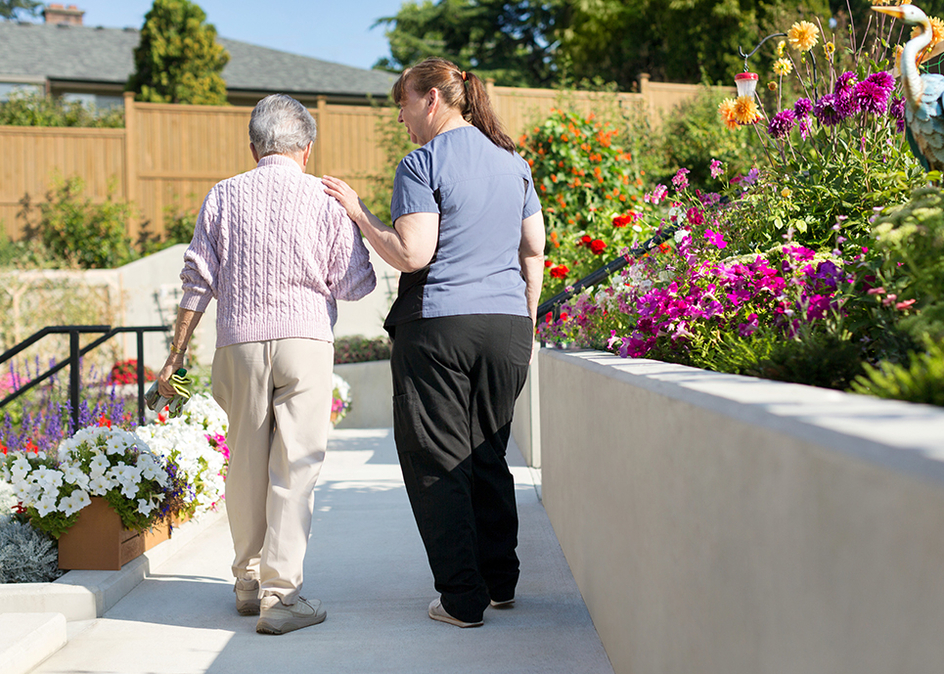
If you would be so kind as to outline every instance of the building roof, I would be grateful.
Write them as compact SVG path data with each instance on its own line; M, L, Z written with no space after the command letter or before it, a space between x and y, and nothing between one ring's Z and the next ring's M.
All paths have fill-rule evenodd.
M133 51L139 42L139 30L130 28L121 29L83 26L0 21L0 81L7 77L22 81L28 79L70 81L124 85L133 70ZM231 58L222 74L228 90L363 96L367 94L386 97L396 77L388 73L352 67L218 37L218 41L229 53Z

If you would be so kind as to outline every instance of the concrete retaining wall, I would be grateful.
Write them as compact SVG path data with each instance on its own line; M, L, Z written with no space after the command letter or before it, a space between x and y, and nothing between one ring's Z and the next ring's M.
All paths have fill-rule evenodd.
M734 674L940 672L944 661L944 534L944 410L703 371L651 361L622 359L597 352L540 352L541 442L544 504L616 673Z

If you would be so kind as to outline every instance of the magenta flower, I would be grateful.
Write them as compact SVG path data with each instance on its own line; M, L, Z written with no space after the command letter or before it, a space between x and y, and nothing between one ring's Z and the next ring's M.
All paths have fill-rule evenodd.
M723 249L728 245L724 239L722 234L716 232L709 228L705 232L705 238L713 245L720 249Z
M855 73L851 72L846 72L839 76L834 87L834 94L839 97L850 95L857 83Z
M689 223L693 226L699 226L705 222L704 217L700 210L695 207L692 207L687 210L686 216Z
M672 179L671 181L674 187L678 190L682 190L688 187L689 183L686 176L690 171L686 168L680 168Z
M711 177L716 179L723 175L724 172L721 160L713 159L710 163L709 168Z
M775 115L770 121L768 127L768 132L771 137L776 139L780 139L786 136L792 130L796 123L796 116L793 110L787 109Z
M807 98L799 98L794 105L794 111L796 115L802 117L807 115L813 110L813 104L811 100Z
M652 192L648 193L644 196L644 201L648 203L659 204L665 197L667 193L667 187L659 183L653 190Z
M738 328L738 332L741 337L748 337L759 328L759 321L757 313L752 313L747 316L747 323L739 323Z
M806 140L809 135L810 131L810 118L807 116L802 116L799 121L798 128L800 135L803 140Z
M861 110L867 113L876 115L885 114L887 109L888 101L891 91L886 85L882 78L876 78L876 75L888 75L888 73L881 72L870 76L865 80L857 84L854 91L853 96Z
M816 101L813 108L813 114L822 126L834 126L841 122L844 118L838 108L838 102L837 97L833 94L826 94Z

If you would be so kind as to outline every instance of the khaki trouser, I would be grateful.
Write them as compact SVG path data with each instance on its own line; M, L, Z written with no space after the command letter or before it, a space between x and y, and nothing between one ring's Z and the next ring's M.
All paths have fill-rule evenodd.
M303 565L309 536L314 502L313 492L326 450L332 395L333 344L312 339L284 339L231 345L216 350L212 371L213 396L229 416L227 439L231 454L226 481L226 504L235 553L232 569L235 578L260 580L262 591L279 595L285 604L294 604L303 581Z

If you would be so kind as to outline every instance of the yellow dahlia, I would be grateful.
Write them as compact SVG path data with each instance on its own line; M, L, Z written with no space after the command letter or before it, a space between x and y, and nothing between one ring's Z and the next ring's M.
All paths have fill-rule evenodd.
M783 57L786 44L785 41L782 40L778 42L776 52L776 56L779 58Z
M786 58L781 58L773 63L773 72L779 76L789 75L792 70L792 64L790 60Z
M739 96L736 100L734 105L733 116L738 123L743 125L748 124L752 124L760 120L761 118L757 104L752 96Z
M827 57L831 58L835 51L835 44L832 42L827 42L824 46L824 50L827 56Z
M726 127L733 130L738 128L738 124L734 114L735 106L735 99L727 98L720 103L718 108L719 112L722 117Z
M788 39L792 47L800 51L810 51L818 42L818 32L816 27L813 23L806 21L801 21L793 24L788 33Z
M775 91L778 89L778 85L776 81L769 81L767 84L767 88L771 91Z

